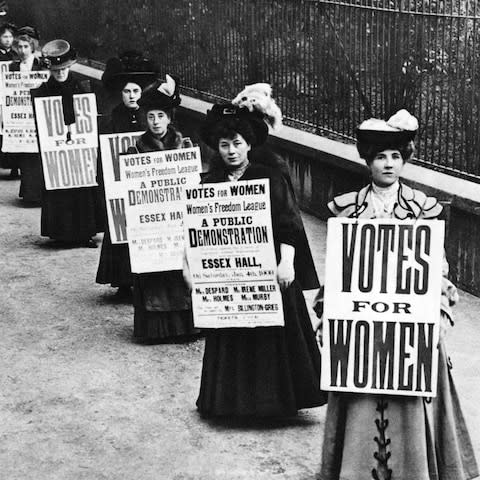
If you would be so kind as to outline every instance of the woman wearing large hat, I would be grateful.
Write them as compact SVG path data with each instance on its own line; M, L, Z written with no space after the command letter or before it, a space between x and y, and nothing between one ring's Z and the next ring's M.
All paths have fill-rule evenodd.
M21 177L19 195L26 203L32 205L40 203L43 186L43 178L40 155L37 153L6 153L5 158L20 169ZM9 67L9 71L24 71L22 72L45 70L46 66L41 59L36 56L39 46L39 32L35 27L29 26L24 26L17 29L14 41L15 48L18 54L18 59L12 62Z
M190 296L188 289L184 281L181 270L139 274L134 275L133 295L134 313L134 338L140 343L156 343L179 337L189 336L194 333ZM182 135L172 124L175 109L181 102L178 85L173 77L166 75L166 82L158 81L146 88L142 94L139 104L145 111L147 123L147 130L138 140L135 147L130 148L128 153L141 153L175 149L191 146L189 139L185 139Z
M157 76L156 69L152 62L144 57L141 53L134 51L126 51L119 56L108 60L102 78L103 85L110 92L121 95L121 101L111 112L111 133L142 131L147 127L145 110L138 103L144 88L155 81ZM107 221L105 229L97 275L96 282L102 284L109 284L113 287L118 287L117 297L129 297L133 281L131 271L129 252L127 244L112 244ZM103 183L101 174L99 183Z
M43 190L41 204L41 235L69 245L75 245L96 248L97 246L92 237L102 230L102 215L100 214L97 200L96 187L57 190ZM65 124L68 130L75 121L75 114L72 95L86 93L85 89L72 73L69 68L76 62L77 54L68 42L62 39L58 39L48 42L42 49L43 58L50 71L51 75L48 81L43 83L38 89L32 90L32 97L61 96Z
M456 288L447 278L448 265L444 260L441 303L438 307L441 313L437 396L433 399L414 397L329 392L320 478L324 480L356 480L360 478L416 480L450 479L465 480L477 477L478 471L472 447L451 374L451 365L446 354L445 333L452 322L452 307L458 299ZM359 218L437 219L443 209L436 199L410 187L400 181L400 175L405 164L414 154L413 140L418 128L417 119L402 109L388 120L368 119L357 128L357 150L371 172L371 182L359 191L347 193L334 198L328 205L333 215L341 217ZM323 299L320 291L315 308L320 319L323 312Z
M230 328L207 331L200 389L197 405L199 412L205 416L286 416L296 414L299 409L319 406L325 403L325 396L319 388L320 355L301 288L295 278L296 274L294 261L298 239L303 229L300 213L286 180L279 170L249 158L249 152L265 143L268 135L268 127L261 112L228 104L217 104L208 112L203 131L203 140L217 152L210 171L203 175L202 183L215 183L229 181L244 181L256 179L268 179L270 184L271 208L274 241L278 264L277 274L282 293L285 327Z

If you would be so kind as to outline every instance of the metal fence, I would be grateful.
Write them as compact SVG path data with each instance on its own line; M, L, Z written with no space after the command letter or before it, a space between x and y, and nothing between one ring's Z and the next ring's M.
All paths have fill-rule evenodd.
M261 81L270 82L288 123L327 136L349 142L353 140L355 126L370 116L386 117L400 108L406 108L419 118L418 161L438 169L480 181L479 81L480 53L477 43L479 38L480 0L190 0L79 0L75 3L64 0L17 1L10 11L26 21L34 22L44 31L44 39L62 36L71 40L85 56L102 61L126 48L139 48L155 59L163 72L174 72L181 78L186 92L210 99L231 99L245 84Z

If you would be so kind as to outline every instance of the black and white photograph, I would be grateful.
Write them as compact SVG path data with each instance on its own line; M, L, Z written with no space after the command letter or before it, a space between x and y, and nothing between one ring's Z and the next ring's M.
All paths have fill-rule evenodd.
M0 319L0 480L480 480L480 83L480 0L0 0L0 289Z

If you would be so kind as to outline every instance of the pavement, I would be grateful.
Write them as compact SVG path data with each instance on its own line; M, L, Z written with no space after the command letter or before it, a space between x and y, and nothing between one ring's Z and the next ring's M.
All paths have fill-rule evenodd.
M114 289L96 284L95 279L100 249L58 249L39 236L40 208L26 208L17 197L19 181L8 180L6 170L0 170L1 257L0 262L2 301L0 305L1 332L0 341L0 479L15 480L179 479L314 479L319 468L325 407L300 411L298 417L274 421L202 420L196 412L195 401L198 391L203 350L203 339L183 343L142 346L132 342L133 307L115 300ZM480 298L460 291L460 302L456 310L456 326L449 331L448 346L454 367L453 373L476 453L480 459L480 347ZM304 221L318 270L322 277L326 229L325 223L305 213ZM310 304L315 292L309 290L305 295Z

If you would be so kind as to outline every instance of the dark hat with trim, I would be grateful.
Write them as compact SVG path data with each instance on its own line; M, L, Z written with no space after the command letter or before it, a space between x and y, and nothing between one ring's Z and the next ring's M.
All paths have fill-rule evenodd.
M61 39L55 39L44 45L42 49L42 53L45 63L50 70L57 70L69 67L77 62L77 52L73 49L68 41Z
M142 89L154 82L158 75L154 64L151 60L147 59L138 51L133 50L124 52L117 57L112 58L107 61L105 70L102 76L102 81L105 88L112 90L121 90L126 84L130 82L138 84Z
M142 93L140 100L138 101L138 105L143 107L145 111L154 110L170 111L174 108L180 105L181 101L178 83L175 78L167 74L165 82L158 80L146 88Z
M418 129L418 120L406 110L402 109L395 114L387 121L379 119L373 118L366 120L360 124L356 131L357 141L361 143L366 143L386 147L394 147L399 146L414 140Z
M212 135L217 126L224 122L231 124L233 120L236 125L231 125L233 130L237 125L241 130L241 125L246 123L249 126L255 137L252 141L252 146L258 146L263 144L267 139L269 131L267 123L264 120L264 115L256 110L252 111L245 107L240 107L227 102L222 104L214 104L212 108L208 111L201 133L202 140L214 150L219 149L215 139Z
M26 35L34 39L39 40L40 36L38 31L35 27L31 26L25 26L18 28L16 32L16 36L25 35Z

